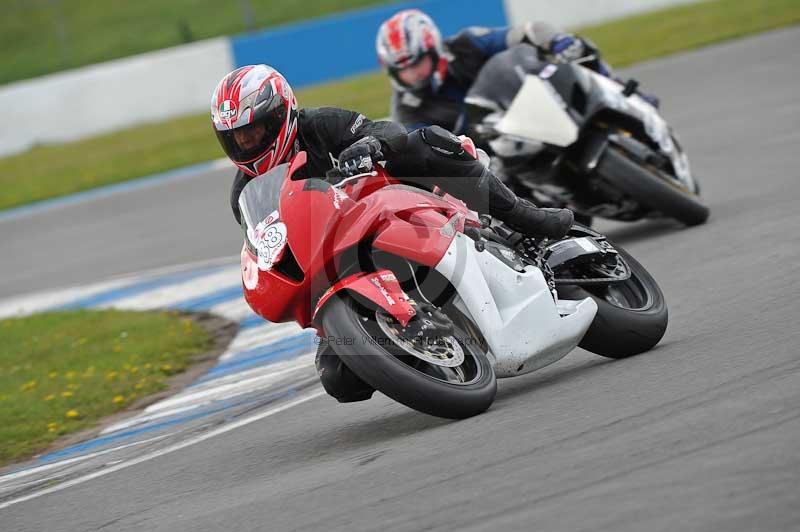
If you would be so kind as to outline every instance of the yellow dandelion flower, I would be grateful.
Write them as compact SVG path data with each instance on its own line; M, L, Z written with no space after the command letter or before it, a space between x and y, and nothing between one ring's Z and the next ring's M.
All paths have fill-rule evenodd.
M118 375L119 374L115 371L110 371L106 373L106 379L111 380L115 379Z
M58 372L56 371L52 371L48 373L48 377L52 379L57 377L58 376Z
M55 395L53 394L49 394L43 397L44 401L51 401L55 399Z
M55 429L58 425L58 423L56 422L50 422L47 424L47 428L50 429Z
M26 392L31 390L35 388L38 384L36 380L32 380L23 384L20 388L21 391Z
M81 417L80 416L79 412L75 409L69 409L65 414L66 417L70 419L75 419L79 417Z
M138 373L139 369L137 366L132 366L129 371L134 374L137 373Z
M71 397L74 395L72 391L65 391L61 393L61 395L62 397L67 398Z
M120 395L118 395L114 397L112 401L115 404L121 404L125 402L125 400L124 396Z
M73 370L71 370L65 373L65 377L70 380L74 379L77 375L77 372Z

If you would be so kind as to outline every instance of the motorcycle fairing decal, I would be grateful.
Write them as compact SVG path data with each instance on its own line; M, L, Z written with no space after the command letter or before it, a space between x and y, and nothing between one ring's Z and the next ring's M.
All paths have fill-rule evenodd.
M370 278L370 280L376 287L383 296L388 304L391 306L395 306L395 300L391 296L386 288L381 282L381 280L375 277Z
M335 187L331 187L333 198L332 197L334 208L340 211L341 207L341 203L346 199L349 199L349 196L345 192L340 189Z
M249 237L255 248L257 259L257 265L259 270L264 271L269 271L281 258L287 242L287 229L285 224L279 221L279 212L276 210L256 226Z
M558 69L557 65L553 64L549 64L543 68L539 74L540 79L548 79L556 73Z
M331 184L323 180L311 178L304 181L303 192L310 191L321 192L326 193L330 192L330 194L334 208L340 211L342 203L345 199L349 199L349 197L344 191L339 188L331 186Z

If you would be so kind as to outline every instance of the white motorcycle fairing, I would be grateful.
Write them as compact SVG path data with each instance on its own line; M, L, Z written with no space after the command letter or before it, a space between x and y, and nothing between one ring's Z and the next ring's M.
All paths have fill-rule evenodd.
M550 84L533 75L526 75L524 82L505 114L496 127L497 131L504 134L563 147L569 146L578 139L579 129L573 119L566 111L567 106L561 97Z
M541 270L533 266L527 266L522 272L516 271L487 251L478 252L475 248L475 242L464 234L458 233L435 269L447 278L457 291L456 306L476 324L485 338L490 350L489 357L498 378L510 377L534 371L559 360L577 346L591 324L597 311L597 304L589 297L580 301L560 300L556 303Z

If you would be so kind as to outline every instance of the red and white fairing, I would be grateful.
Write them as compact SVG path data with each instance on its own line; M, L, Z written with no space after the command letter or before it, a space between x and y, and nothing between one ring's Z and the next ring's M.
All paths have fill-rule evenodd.
M391 270L353 271L343 257L365 241L373 248L435 270L451 283L457 294L455 305L475 323L488 343L490 360L499 378L530 372L560 359L577 345L594 318L598 306L589 298L579 301L555 300L540 269L530 266L521 271L510 267L491 252L478 250L473 239L463 233L468 226L481 227L479 219L459 200L446 194L438 195L397 183L381 169L335 186L318 179L293 180L289 178L306 160L302 151L291 164L279 167L248 184L250 188L268 180L282 179L282 186L274 192L277 216L268 205L254 218L241 256L245 299L256 313L273 322L295 321L302 327L313 327L324 336L317 314L337 292L346 290L368 300L405 326L415 314L415 308ZM240 200L240 207L247 203L248 187Z

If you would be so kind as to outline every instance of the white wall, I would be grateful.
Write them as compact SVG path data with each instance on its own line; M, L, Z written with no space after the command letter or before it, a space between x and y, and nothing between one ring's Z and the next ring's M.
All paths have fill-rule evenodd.
M23 150L34 144L73 140L146 122L160 121L208 108L213 88L223 75L232 69L233 61L228 38L217 38L32 79L13 83L0 87L0 109L4 109L0 125L0 156Z
M511 24L516 24L529 20L540 20L564 27L574 27L622 17L633 13L648 11L673 5L691 3L698 0L505 0L507 13Z

